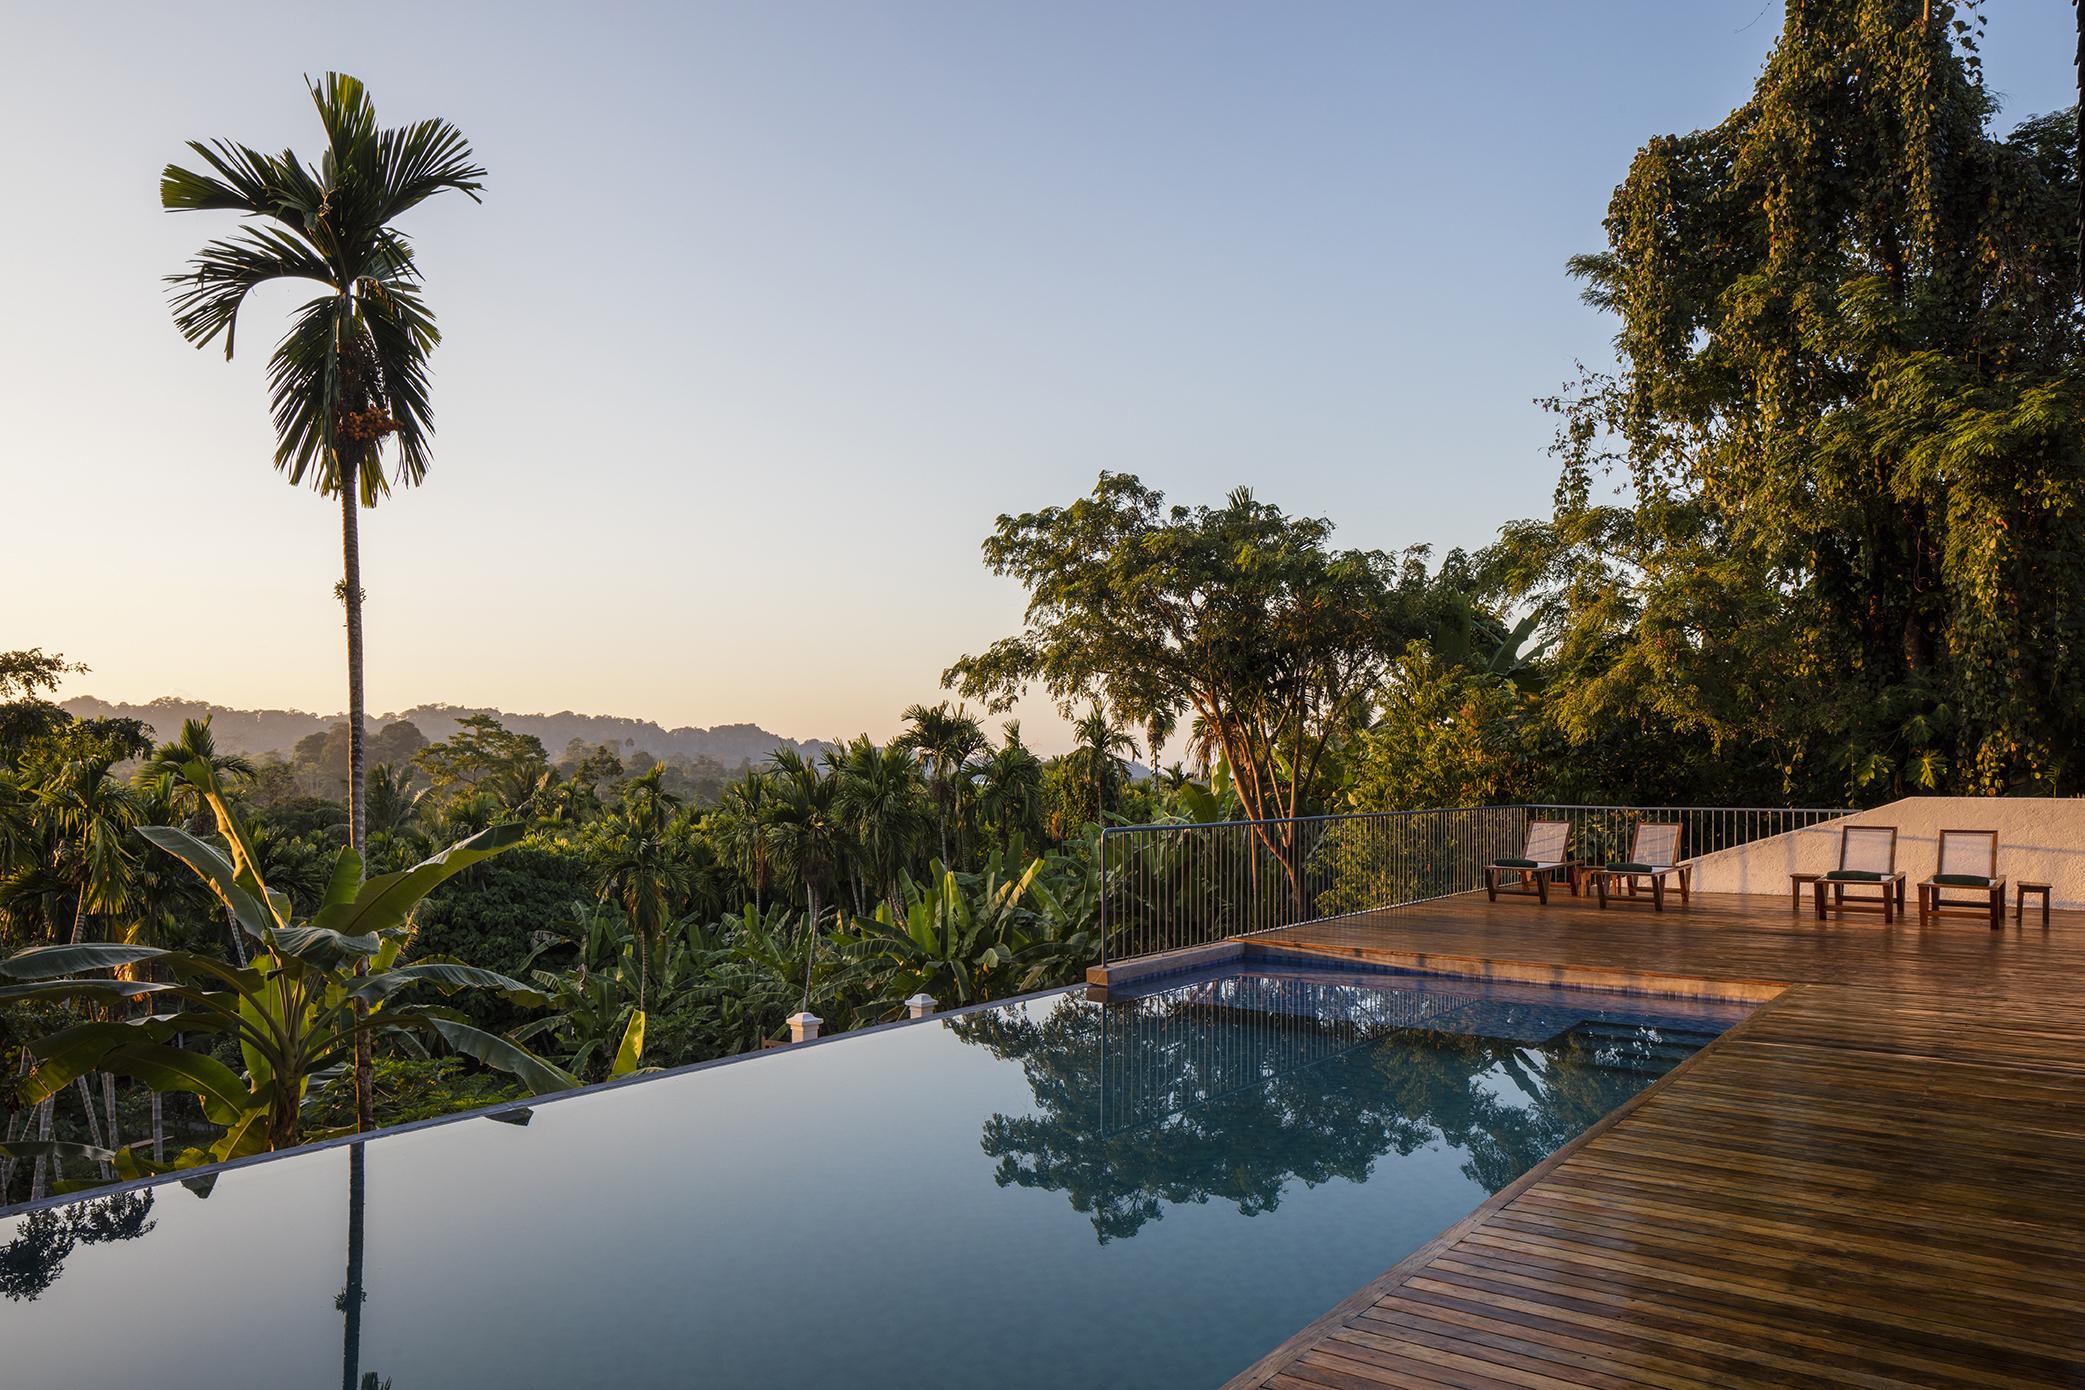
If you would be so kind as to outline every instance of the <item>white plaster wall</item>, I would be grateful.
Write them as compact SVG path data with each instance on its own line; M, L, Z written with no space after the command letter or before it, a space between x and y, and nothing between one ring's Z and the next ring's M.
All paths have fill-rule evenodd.
M1791 872L1826 872L1836 867L1840 827L1849 824L1898 826L1897 865L1914 884L1935 870L1939 829L1996 829L1999 833L1998 872L2013 882L2025 880L2052 884L2052 906L2085 908L2085 799L1937 797L1911 797L1834 821L1768 838L1695 859L1694 886L1699 890L1788 896ZM2007 889L2008 912L2014 896L2011 882Z

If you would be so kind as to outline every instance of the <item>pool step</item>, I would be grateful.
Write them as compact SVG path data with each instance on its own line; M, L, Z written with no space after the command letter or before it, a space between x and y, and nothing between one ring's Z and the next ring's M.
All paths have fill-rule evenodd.
M1654 1040L1642 1026L1627 1023L1586 1020L1570 1030L1568 1034L1593 1049L1603 1068L1660 1075L1716 1038L1719 1031L1682 1026L1658 1025Z

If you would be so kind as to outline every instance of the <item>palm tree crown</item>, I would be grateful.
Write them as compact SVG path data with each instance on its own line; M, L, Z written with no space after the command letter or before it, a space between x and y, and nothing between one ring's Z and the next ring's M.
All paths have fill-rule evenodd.
M315 164L226 140L188 142L214 174L168 165L161 177L161 201L168 211L229 211L260 220L202 247L185 272L169 276L177 328L199 347L223 335L227 360L234 354L238 315L249 292L274 281L308 281L322 290L302 305L270 358L268 373L277 434L276 467L330 496L351 482L369 506L388 488L381 470L367 467L385 436L396 437L398 479L417 484L426 472L431 424L426 362L439 337L408 239L392 224L434 194L454 190L478 200L484 175L462 133L438 118L384 130L361 81L332 72L308 87L326 135L326 151Z

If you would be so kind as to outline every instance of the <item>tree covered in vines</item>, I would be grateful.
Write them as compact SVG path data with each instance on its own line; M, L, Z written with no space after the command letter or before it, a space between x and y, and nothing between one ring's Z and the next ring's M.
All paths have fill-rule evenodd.
M1714 128L1648 142L1610 202L1606 249L1573 261L1589 301L1618 317L1616 372L1587 375L1557 400L1562 476L1552 519L1511 526L1494 554L1515 594L1549 618L1557 636L1548 712L1569 739L1587 744L1650 728L1710 764L1751 769L1757 795L1874 798L1902 791L2073 791L2085 773L2085 371L2081 371L2076 110L2026 120L2001 136L1975 53L1982 19L1973 6L1916 0L1789 0L1785 29L1750 100Z

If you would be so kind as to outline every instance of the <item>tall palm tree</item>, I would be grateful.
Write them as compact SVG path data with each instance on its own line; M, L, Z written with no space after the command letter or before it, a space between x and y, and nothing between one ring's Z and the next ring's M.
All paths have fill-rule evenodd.
M1130 736L1110 720L1102 707L1096 702L1075 725L1075 749L1073 754L1092 792L1096 823L1104 820L1111 791L1120 785L1126 771L1121 754L1133 754L1136 746Z
M679 799L662 789L664 767L660 764L633 780L625 790L624 804L600 826L595 840L593 872L602 897L620 902L628 919L639 965L637 1008L645 1009L651 967L664 942L666 928L690 888L694 867L688 850L694 836L687 820L675 814Z
M366 831L371 835L404 833L419 821L425 791L412 788L411 768L388 763L378 763L367 770Z
M944 864L950 864L951 829L960 849L961 827L957 819L970 773L970 761L989 747L979 722L960 706L944 702L932 707L915 703L901 715L909 727L892 744L916 754L927 763L929 784L938 809L940 857Z
M227 360L233 357L237 317L248 293L276 281L315 283L322 291L301 306L268 361L278 471L339 501L344 573L336 592L344 606L347 638L349 842L358 853L365 847L363 623L358 511L389 491L380 456L386 437L396 442L396 482L415 486L425 477L432 426L427 360L440 339L409 241L393 224L400 216L439 192L458 191L477 201L484 174L462 133L438 117L381 129L365 87L354 77L331 72L307 87L326 136L326 153L312 164L287 151L273 156L228 140L188 143L214 174L167 165L161 176L161 202L168 211L229 211L257 220L203 247L182 274L169 276L176 326L198 348L223 335ZM358 1125L374 1122L368 1033L355 1046Z
M232 141L188 142L212 173L167 165L161 179L161 203L169 211L229 211L253 220L199 250L187 271L168 277L177 328L199 348L223 336L226 359L233 356L237 318L248 293L272 281L306 282L320 291L300 307L269 359L268 374L276 435L275 466L295 485L308 484L340 505L348 660L349 839L359 852L365 840L363 644L358 508L372 506L390 489L380 457L387 437L395 444L395 482L416 486L427 472L431 427L428 362L439 336L409 241L394 225L403 214L436 194L455 190L477 200L484 175L463 135L441 118L381 129L362 82L331 72L307 86L325 134L326 150L317 162L302 161L290 150L274 156Z
M1009 721L1004 725L1002 746L990 753L979 766L979 807L982 818L992 827L1003 847L1017 836L1025 838L1041 828L1044 784L1044 764L1022 741L1018 721Z
M816 766L791 749L778 749L772 758L776 769L774 805L768 820L768 840L778 865L795 875L804 885L807 903L807 950L803 1008L809 1009L811 972L821 917L821 893L841 870L850 840L834 808L835 779L820 774Z
M140 754L150 745L140 726L130 721L111 721L100 725L75 725L26 768L31 822L42 834L47 847L50 881L70 888L74 903L69 945L85 942L91 920L124 913L131 906L138 868L134 829L142 820L142 798L133 788L111 775L115 764ZM97 1147L102 1139L86 1076L74 1081ZM37 1137L49 1137L56 1097L38 1103L35 1119ZM111 1141L116 1124L112 1076L103 1075L102 1088ZM44 1195L47 1161L39 1156L32 1172L32 1199Z
M752 893L756 915L765 914L764 896L771 872L771 849L767 833L767 823L774 801L771 775L758 771L751 771L724 788L718 808L706 822L710 837Z
M931 822L925 808L917 762L905 751L889 745L878 748L865 735L848 743L842 753L827 755L827 765L835 782L834 809L857 846L874 892L898 911L897 885L902 869L923 841ZM858 901L857 910L866 912L866 906Z
M218 752L210 726L209 715L200 720L185 719L178 738L158 745L133 775L133 784L142 792L162 798L175 813L191 823L190 830L200 828L192 822L213 822L215 817L197 783L184 775L187 764L200 758L209 768L217 785L229 791L251 780L255 774L254 763L242 754ZM245 938L228 908L223 914L235 963L243 967L246 963Z

